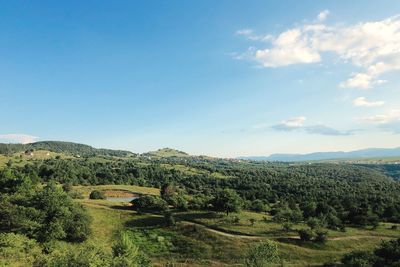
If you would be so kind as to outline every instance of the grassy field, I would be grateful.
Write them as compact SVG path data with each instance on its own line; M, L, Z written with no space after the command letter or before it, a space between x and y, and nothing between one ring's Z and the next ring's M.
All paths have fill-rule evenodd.
M347 228L346 232L334 231L329 230L328 241L324 244L299 241L297 235L297 230L307 227L303 224L295 225L293 231L287 232L283 231L281 225L272 221L270 215L245 211L227 216L212 212L183 212L175 213L177 224L174 228L165 226L163 216L154 214L139 214L134 211L125 203L117 203L104 200L95 200L83 199L78 201L87 207L93 219L92 229L93 233L90 241L109 250L116 235L119 231L129 231L131 236L140 247L150 255L155 266L165 266L169 261L179 266L240 266L242 256L248 247L257 242L264 239L269 239L277 241L284 266L315 266L330 261L338 261L342 255L353 250L370 250L379 245L381 241L400 237L400 231L391 229L392 224L382 223L375 229ZM159 195L159 189L133 186L108 185L106 186L78 186L74 188L87 196L93 189L110 190L129 190L136 193ZM232 223L232 216L239 216L239 223ZM250 219L255 219L254 225L250 224Z
M32 161L43 160L47 159L54 158L57 156L59 156L63 158L67 158L70 157L64 154L52 152L44 150L37 150L39 151L34 151L32 155L27 155L24 153L16 153L10 156L0 155L0 168L3 168L7 163L10 159L14 166L23 166L28 163Z
M272 221L272 216L265 214L245 211L227 216L222 213L194 211L173 213L176 221L176 226L166 226L164 216L157 214L140 214L134 211L128 203L103 200L91 200L87 197L92 190L127 190L133 193L159 195L159 189L144 187L124 185L105 185L103 186L75 186L74 190L81 192L86 198L74 200L85 206L93 219L91 226L92 234L86 244L92 244L106 251L110 252L119 232L123 231L129 234L135 244L151 258L154 266L166 266L169 262L178 267L201 266L217 267L242 266L243 256L247 249L258 242L269 239L277 242L282 262L276 266L317 266L330 261L338 261L344 254L354 250L371 250L382 242L381 241L400 237L400 231L391 229L393 224L382 223L374 230L367 228L363 229L348 227L346 232L334 231L328 231L328 239L326 243L301 242L298 238L297 230L307 227L303 224L293 225L293 231L287 232L283 231L281 225ZM85 244L74 244L58 241L56 245L64 251L68 251ZM239 222L232 222L235 216L239 217ZM24 266L23 262L17 260L18 266ZM251 219L255 220L253 225Z
M117 203L104 200L86 200L77 200L86 207L93 219L92 226L92 234L89 241L107 250L111 250L112 243L115 239L116 235L119 231L128 231L138 246L149 254L155 266L165 266L165 264L173 262L177 266L234 266L240 259L241 250L244 246L248 246L249 241L232 238L226 238L213 234L194 226L189 226L179 223L174 227L166 227L162 216L151 214L138 214L122 203Z
M94 186L74 186L73 189L79 192L86 198L88 197L90 193L94 190L100 190L104 191L113 190L124 190L137 194L155 195L159 195L160 194L160 190L156 188L144 187L137 186L133 185L98 185Z

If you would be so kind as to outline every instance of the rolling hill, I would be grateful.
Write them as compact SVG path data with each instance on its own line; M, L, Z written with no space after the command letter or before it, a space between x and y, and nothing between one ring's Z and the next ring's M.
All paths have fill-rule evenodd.
M26 151L45 150L53 152L73 155L88 156L112 156L123 157L136 155L129 151L94 148L88 145L80 144L71 142L55 141L42 141L38 142L26 144L10 144L0 143L0 154L6 155L16 153L22 152Z

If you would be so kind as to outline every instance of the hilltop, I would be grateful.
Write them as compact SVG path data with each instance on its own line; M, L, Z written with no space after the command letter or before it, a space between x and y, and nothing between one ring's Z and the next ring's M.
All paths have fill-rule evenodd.
M159 158L170 158L174 157L177 158L181 158L190 157L190 155L185 152L170 148L163 148L155 151L153 151L147 152L142 154L142 156L152 157Z

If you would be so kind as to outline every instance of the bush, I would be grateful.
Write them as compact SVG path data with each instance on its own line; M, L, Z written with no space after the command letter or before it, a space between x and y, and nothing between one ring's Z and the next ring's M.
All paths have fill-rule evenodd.
M263 242L262 242L250 248L247 252L244 259L244 265L247 267L261 267L268 266L272 263L276 263L279 259L278 247L276 243L272 241L268 240Z
M82 206L74 206L72 210L72 213L69 221L67 225L66 234L66 239L71 242L82 242L86 240L89 236L91 232L90 224L91 224L92 219L86 211Z
M166 201L161 198L157 196L146 195L131 201L132 204L134 209L140 212L145 211L164 211L168 209L168 205Z
M176 222L175 223L175 219L171 211L167 211L164 213L164 217L165 223L167 226L175 226Z
M89 196L89 199L94 199L92 200L101 199L106 199L106 197L103 191L97 190L95 190L91 192Z
M282 230L286 232L292 231L291 230L293 226L293 224L289 222L284 222L282 225Z
M322 223L321 222L318 218L312 217L307 220L307 225L312 229L316 229L320 227Z
M258 200L253 201L250 206L250 210L257 212L266 212L268 209L268 205L266 204L261 200L257 199Z
M22 262L28 265L32 265L35 258L41 254L41 249L35 240L29 238L23 235L16 234L12 233L0 233L0 266L14 266L14 261L16 266L17 264Z
M54 251L46 257L38 259L33 266L36 267L94 267L101 267L110 266L111 259L110 255L97 246L93 244L89 244L69 250L65 253L60 253L60 251Z
M320 231L322 230L318 231L317 230L315 238L315 242L324 243L327 241L327 232L325 231Z
M300 238L301 241L310 241L315 237L315 233L312 230L308 229L303 229L298 231Z
M111 267L142 267L151 266L150 261L146 255L142 253L139 249L133 242L129 235L125 232L121 232L119 236L117 242L112 246L113 253L113 257L114 257L112 262Z
M345 267L365 267L372 266L373 262L373 256L371 253L362 251L354 251L344 256L341 261Z

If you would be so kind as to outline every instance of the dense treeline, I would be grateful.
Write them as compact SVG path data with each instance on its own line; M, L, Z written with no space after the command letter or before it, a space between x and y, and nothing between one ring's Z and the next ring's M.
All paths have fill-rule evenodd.
M316 217L328 222L333 228L341 228L343 224L366 225L374 225L379 220L400 222L400 183L393 180L377 170L355 165L321 164L304 165L274 164L245 162L241 163L222 160L208 160L196 158L190 159L171 159L151 160L144 158L139 158L132 160L125 160L108 159L99 160L87 159L52 159L27 165L21 168L12 167L25 175L29 175L44 182L55 181L62 183L81 184L130 184L144 186L159 187L168 183L176 184L195 199L210 199L209 195L215 195L220 189L229 188L235 190L243 200L245 208L256 210L256 206L267 204L272 204L276 209L271 211L283 210L287 213L300 211L304 220ZM172 166L177 165L197 170L197 172L186 172ZM217 172L225 178L217 178L211 174ZM201 203L197 206L207 206Z
M135 155L132 152L120 150L101 149L97 149L87 145L79 144L70 142L52 141L43 141L27 144L6 144L0 143L0 154L9 155L20 152L40 150L45 150L53 152L62 153L73 155L88 156L94 156L98 155L103 156L108 156L123 157Z

